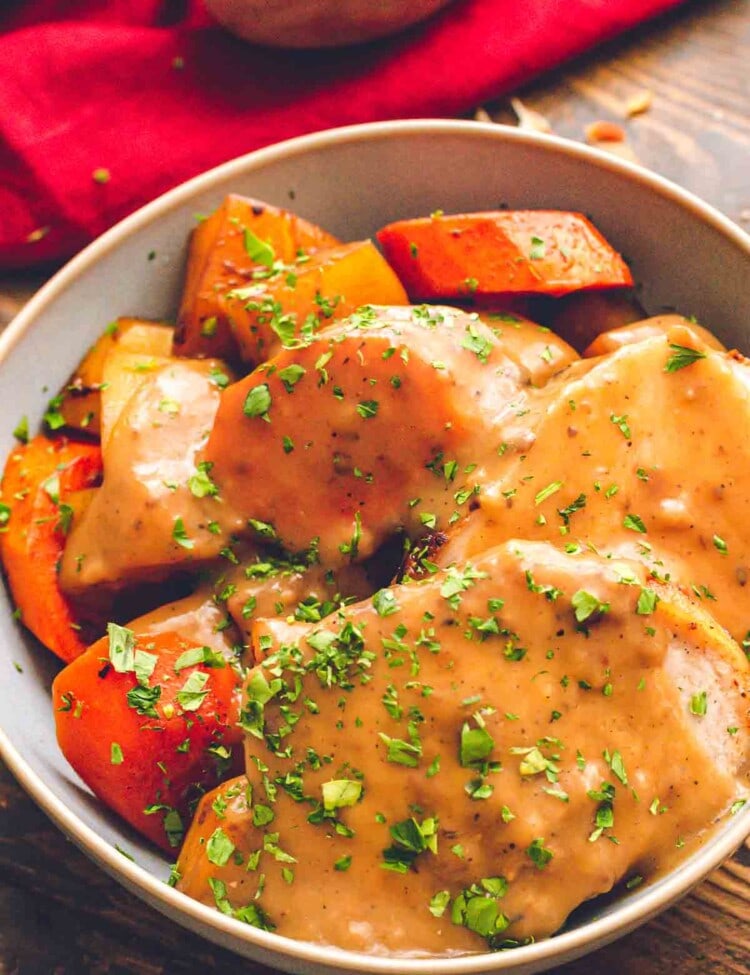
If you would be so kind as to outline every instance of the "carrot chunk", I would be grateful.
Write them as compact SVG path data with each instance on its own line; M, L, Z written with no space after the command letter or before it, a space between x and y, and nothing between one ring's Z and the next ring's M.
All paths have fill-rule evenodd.
M236 726L239 713L239 679L234 669L215 651L193 645L176 633L167 631L140 637L124 627L112 627L110 633L59 673L52 686L58 744L69 763L95 794L141 833L168 851L179 846L195 801L205 791L234 770L242 733Z
M531 293L559 296L573 291L631 285L632 278L626 263L582 214L558 211L500 211L449 216L437 215L392 223L378 232L377 237L387 257L412 299L437 299Z
M65 661L71 661L85 650L87 644L85 623L77 617L59 586L58 568L74 508L67 503L73 494L96 485L102 475L101 449L94 444L37 436L24 445L19 445L8 457L3 475L0 511L5 524L0 535L0 553L13 597L17 605L22 623L55 654Z
M200 356L230 358L236 354L236 346L225 315L220 306L220 297L229 290L252 283L254 271L263 273L275 260L285 263L293 262L300 251L309 251L338 244L337 239L315 225L286 211L255 200L236 195L229 195L215 213L198 225L191 235L185 284L178 316L178 329L175 339L175 353L191 357Z

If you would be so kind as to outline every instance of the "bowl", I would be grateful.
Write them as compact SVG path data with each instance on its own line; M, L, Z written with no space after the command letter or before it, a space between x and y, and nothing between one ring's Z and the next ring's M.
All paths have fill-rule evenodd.
M388 221L430 213L507 207L572 209L587 213L630 263L649 311L675 307L712 327L728 346L750 347L750 239L720 213L656 175L583 146L553 137L474 122L420 120L354 126L294 139L240 158L187 182L130 216L80 253L34 297L0 339L0 395L6 407L0 429L0 456L6 456L13 443L12 431L22 414L38 425L50 395L64 383L85 349L116 314L158 318L174 316L181 285L188 235L197 214L210 212L230 190L291 208L346 240L368 236ZM240 954L288 972L315 973L361 972L388 975L466 975L483 972L531 973L560 964L610 942L665 909L734 852L750 832L750 805L719 828L695 854L662 879L629 895L592 901L578 910L562 932L545 941L502 953L435 959L389 959L297 942L241 924L166 886L169 863L94 799L66 763L56 744L49 688L57 668L54 658L12 620L10 599L4 589L0 594L0 753L22 785L71 840L128 889L177 922Z

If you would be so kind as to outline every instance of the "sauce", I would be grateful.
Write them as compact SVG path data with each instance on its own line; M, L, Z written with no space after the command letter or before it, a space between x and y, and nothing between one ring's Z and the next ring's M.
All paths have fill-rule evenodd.
M318 333L304 348L286 349L225 392L204 455L227 503L246 516L273 527L277 540L293 553L317 544L323 564L332 568L371 554L401 526L417 538L440 518L460 517L455 495L466 485L466 466L475 460L479 446L492 439L523 386L522 373L483 322L458 310L438 307L382 308L367 306L357 314ZM472 498L473 481L461 504Z
M209 364L185 360L162 366L135 393L117 422L107 447L104 483L68 540L60 578L67 593L119 586L185 569L206 574L194 600L137 623L168 632L220 633L232 618L259 664L249 673L245 692L246 776L203 799L179 860L180 889L248 922L293 937L369 952L430 955L494 950L554 933L576 906L624 881L638 884L685 855L746 787L748 746L748 664L736 644L750 628L743 592L750 569L750 461L728 441L750 441L749 376L744 360L708 349L695 331L681 323L600 359L579 360L564 342L543 337L527 322L509 339L505 324L445 307L368 308L288 349L221 393ZM413 547L427 535L447 534L447 543L427 557L411 551L410 567L422 577L383 589L372 598L364 564L396 531Z
M198 454L210 432L220 400L220 389L212 379L213 363L176 359L154 371L130 399L113 430L104 459L104 481L80 522L76 523L67 542L61 567L61 586L71 594L99 585L121 586L145 579L158 579L180 567L197 567L219 556L233 530L245 524L205 486L211 483L209 475L198 468Z
M656 578L676 580L712 613L741 642L750 628L750 608L744 593L750 569L750 456L735 447L750 438L750 371L744 360L704 349L688 329L676 328L667 335L624 347L604 359L577 364L539 392L529 394L529 413L506 430L503 456L487 457L475 476L482 479L481 509L473 513L438 557L441 564L469 558L508 537L551 540L558 545L592 549L606 555L640 559ZM673 345L697 350L691 365L669 373L665 367L675 354Z
M608 890L622 878L643 877L687 848L736 796L745 758L747 666L741 653L707 614L688 606L677 590L651 581L643 565L561 553L546 543L510 542L479 556L472 564L383 592L314 627L301 627L249 675L243 720L247 731L247 780L204 799L178 863L180 889L285 935L364 951L426 954L473 951L552 934L579 902ZM643 592L650 593L651 612L643 613ZM222 866L216 850L232 850ZM740 737L726 731L741 724Z

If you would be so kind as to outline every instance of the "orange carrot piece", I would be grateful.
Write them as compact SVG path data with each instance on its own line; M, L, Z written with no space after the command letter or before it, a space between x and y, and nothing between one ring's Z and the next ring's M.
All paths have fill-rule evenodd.
M272 253L274 259L287 263L294 261L299 251L312 251L337 244L337 239L315 225L286 211L252 199L230 194L217 211L196 227L191 236L185 284L178 316L178 330L175 337L175 354L191 357L208 357L231 358L237 353L235 343L219 301L220 296L232 289L252 283L254 271L264 269L263 261ZM264 251L257 243L269 246L270 251Z
M580 290L632 285L632 278L626 263L582 214L558 211L500 211L449 216L440 215L391 223L378 232L377 237L386 255L412 299L434 299L531 293L557 296Z
M71 661L85 650L88 643L85 623L77 617L59 588L58 569L73 508L66 505L66 497L97 484L102 474L101 450L97 445L73 441L63 438L52 440L44 436L37 436L24 445L20 445L9 455L3 474L0 511L6 523L0 535L0 553L13 597L20 612L21 622L56 655L65 661Z
M200 661L202 651L168 630L139 639L132 631L117 627L113 636L103 638L59 673L52 686L58 742L67 760L96 795L137 830L167 851L180 845L183 830L192 815L192 805L203 792L237 771L242 733L236 726L239 716L239 678L232 665L210 666ZM118 655L115 647L128 640L136 668L146 668L139 681L125 653ZM184 655L194 649L192 665Z

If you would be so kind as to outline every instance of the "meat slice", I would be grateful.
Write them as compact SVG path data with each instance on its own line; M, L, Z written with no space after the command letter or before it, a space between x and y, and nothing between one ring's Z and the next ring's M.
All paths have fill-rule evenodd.
M363 951L435 953L477 951L555 932L575 906L626 879L635 885L691 850L714 821L726 813L746 781L749 737L747 660L722 627L668 584L652 581L642 563L561 552L547 543L510 541L473 561L439 571L423 581L392 587L316 626L289 629L248 677L242 721L247 733L247 778L203 799L178 864L183 891L249 922L289 936Z
M510 537L547 540L574 549L591 546L601 553L644 560L655 577L678 581L695 600L703 603L739 642L750 629L750 455L743 445L750 441L750 369L745 359L706 347L692 329L677 324L667 334L622 347L605 358L581 361L528 397L529 412L505 424L503 453L475 475L482 483L481 506L457 529L438 557L440 564L462 561Z
M316 546L326 566L369 556L395 529L403 527L414 535L457 519L475 495L472 473L483 454L493 446L502 417L520 405L523 377L519 367L506 357L490 329L474 316L447 307L365 307L342 323L321 331L301 348L285 349L225 392L204 455L224 499L246 518L272 526L276 538L290 552Z

